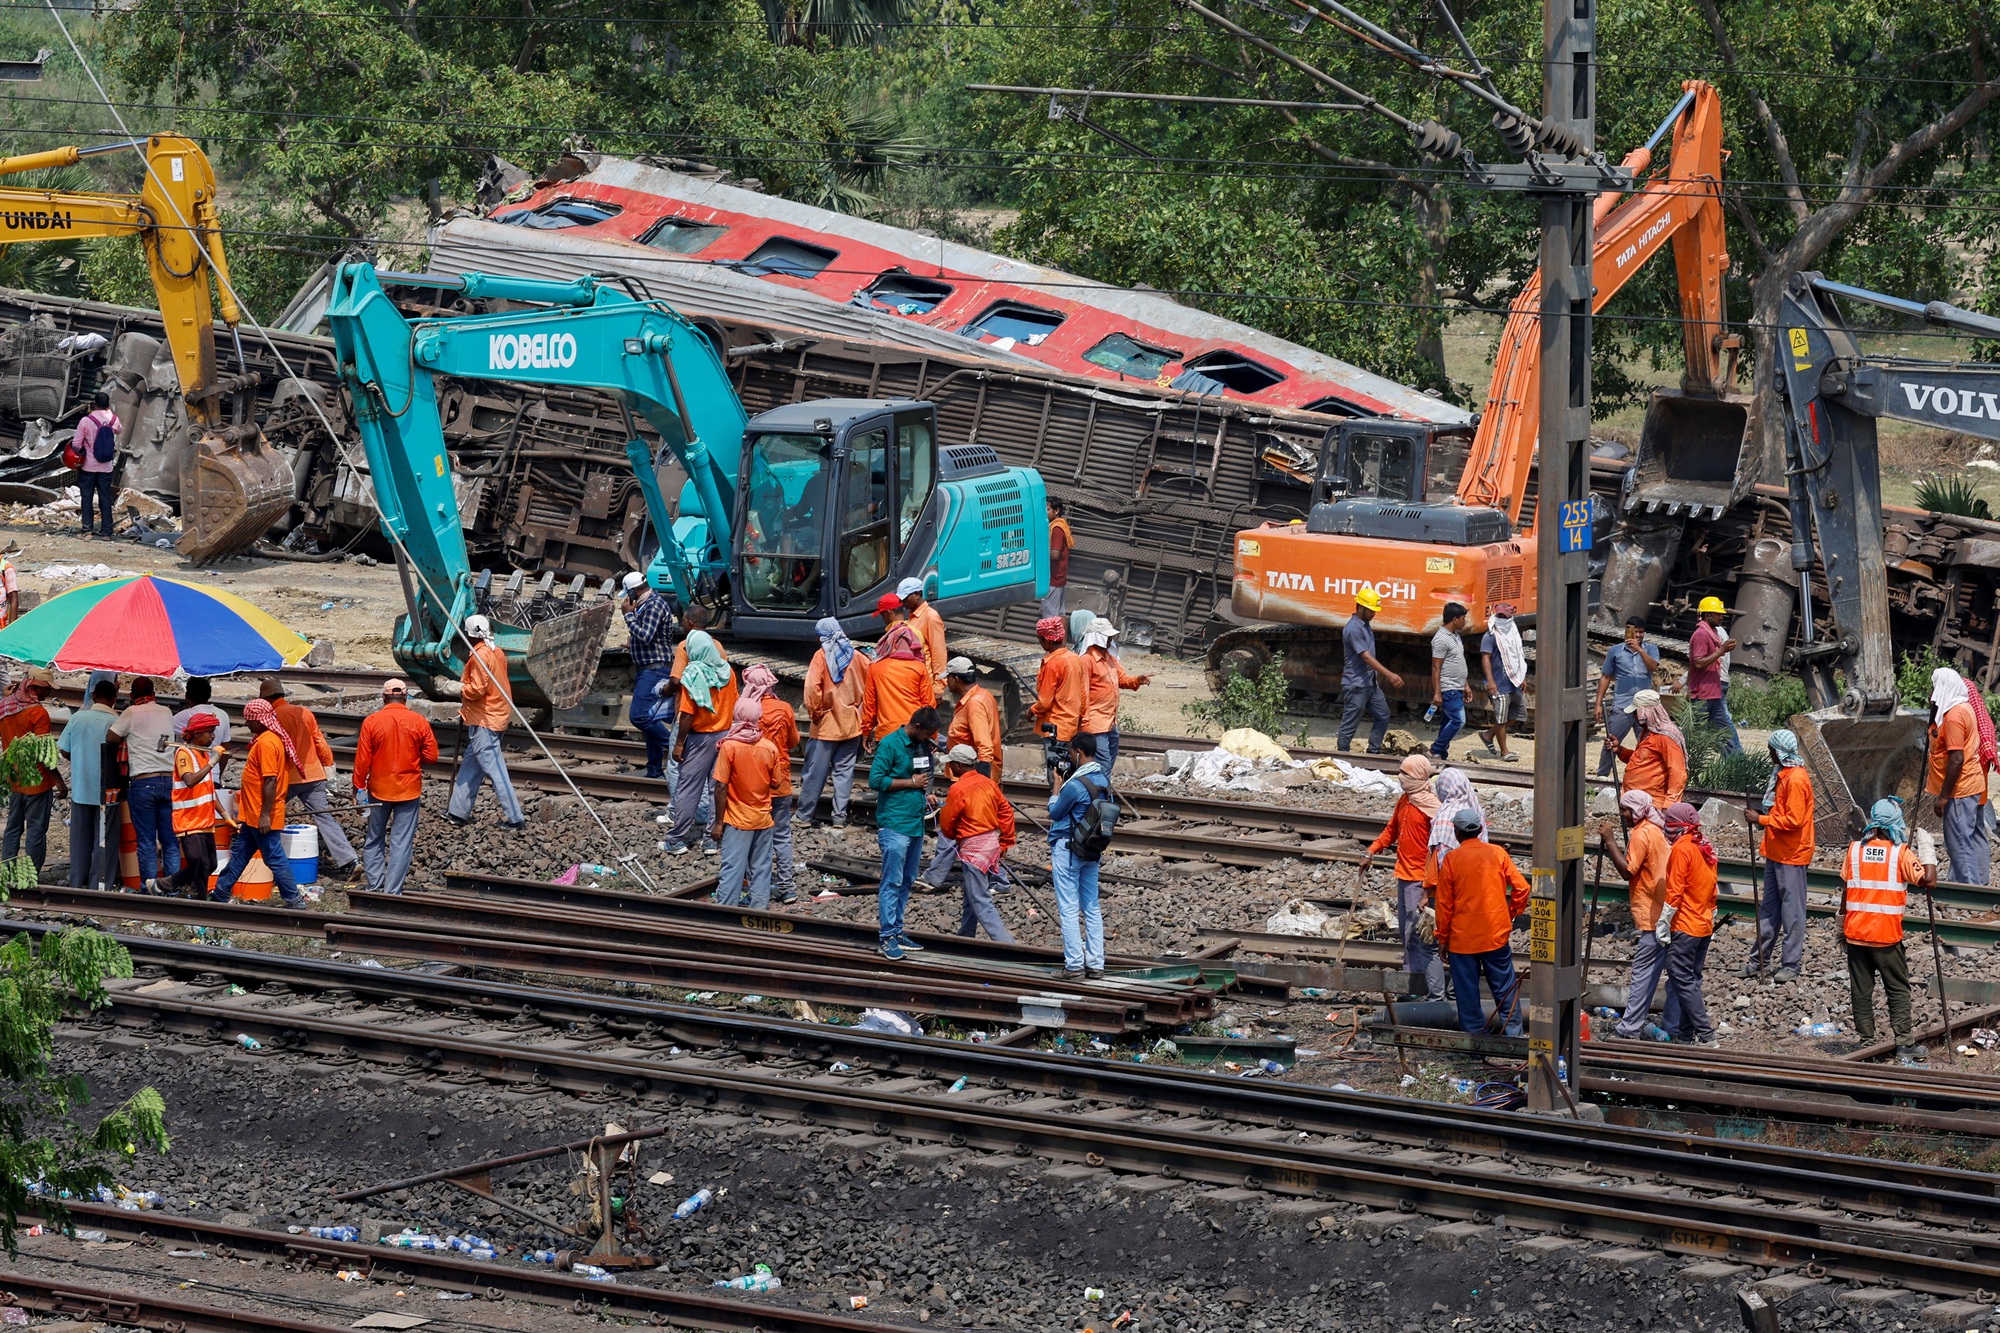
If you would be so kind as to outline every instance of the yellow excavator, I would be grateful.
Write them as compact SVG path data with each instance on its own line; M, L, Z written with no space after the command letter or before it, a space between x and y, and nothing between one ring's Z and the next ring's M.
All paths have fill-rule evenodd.
M283 456L265 444L254 420L226 420L225 399L245 400L260 378L246 367L237 342L238 375L218 377L215 350L215 310L233 335L241 315L232 293L221 239L216 177L204 152L188 138L166 134L139 141L65 147L0 159L0 176L73 165L93 156L142 150L148 170L138 195L37 189L0 185L0 245L101 236L137 236L143 248L195 439L180 467L182 534L179 552L197 562L247 547L283 514L293 499L293 472Z

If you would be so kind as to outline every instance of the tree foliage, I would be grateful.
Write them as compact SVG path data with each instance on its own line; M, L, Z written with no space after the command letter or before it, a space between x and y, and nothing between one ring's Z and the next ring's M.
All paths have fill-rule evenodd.
M112 1179L111 1164L133 1156L141 1145L163 1153L168 1147L162 1098L151 1088L143 1089L90 1126L79 1123L76 1116L91 1100L82 1076L56 1073L49 1064L57 1022L106 1003L105 978L132 975L130 954L113 939L91 929L69 928L34 939L22 933L0 946L0 1219L0 1241L12 1255L18 1218L34 1191L44 1195L35 1206L59 1214L61 1197L86 1196Z

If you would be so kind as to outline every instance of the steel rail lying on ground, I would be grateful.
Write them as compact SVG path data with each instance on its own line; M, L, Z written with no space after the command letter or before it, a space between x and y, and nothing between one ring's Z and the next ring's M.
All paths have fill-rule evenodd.
M1282 1082L1248 1083L1216 1074L964 1042L905 1038L834 1025L615 996L364 967L353 964L125 937L135 955L213 992L226 989L221 970L259 988L255 993L216 999L228 1012L216 1031L262 1006L290 1002L297 986L407 1010L412 1001L509 1025L526 1019L608 1040L618 1028L648 1042L663 1040L781 1062L822 1060L900 1076L912 1066L916 1077L941 1084L961 1078L986 1088L1033 1092L1212 1119L1225 1107L1240 1122L1314 1133L1358 1133L1378 1140L1573 1164L1579 1156L1637 1176L1657 1171L1668 1153L1686 1179L1733 1189L1747 1178L1779 1179L1788 1171L1812 1184L1800 1198L1838 1197L1858 1204L1879 1198L1883 1186L1914 1191L1893 1204L1923 1214L1938 1193L1992 1200L2000 1193L2000 1178L1982 1173L1871 1158L1834 1156L1784 1147L1582 1123L1555 1124L1508 1113ZM119 983L130 1004L141 1004L159 982Z
M1817 1263L1836 1276L1898 1283L1952 1295L1979 1289L2000 1263L2000 1240L1977 1228L2000 1222L2000 1199L1929 1191L1925 1202L1968 1229L1934 1230L1887 1220L1775 1209L1765 1200L1729 1195L1706 1196L1562 1173L1522 1180L1517 1160L1446 1161L1437 1152L1385 1153L1350 1133L1307 1144L1306 1135L1217 1137L1212 1123L1185 1119L1146 1124L1122 1114L1064 1114L1037 1102L1001 1107L971 1098L915 1094L899 1079L877 1088L825 1071L787 1077L697 1057L660 1058L627 1044L595 1050L497 1040L428 1028L422 1031L328 1015L316 1001L274 1011L120 987L112 993L108 1018L143 1016L154 1029L196 1034L226 1030L263 1034L268 1048L312 1055L373 1056L432 1071L448 1067L579 1092L613 1091L880 1135L902 1134L1026 1157L1038 1152L1177 1179L1318 1195L1376 1207L1409 1206L1437 1216L1483 1220L1504 1215L1510 1224L1780 1266ZM1678 1153L1660 1153L1660 1176L1683 1164ZM1827 1188L1811 1171L1802 1171L1794 1188Z
M130 1290L102 1287L93 1274L66 1281L9 1270L0 1280L0 1302L47 1314L77 1316L80 1320L159 1330L163 1333L346 1333L348 1325L310 1322L259 1312L244 1311ZM24 1209L23 1222L39 1215ZM71 1210L81 1215L85 1205L75 1204Z

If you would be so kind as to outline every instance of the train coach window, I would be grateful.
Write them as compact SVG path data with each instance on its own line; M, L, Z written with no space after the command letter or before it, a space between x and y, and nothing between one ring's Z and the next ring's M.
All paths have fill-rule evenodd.
M774 237L760 245L749 257L733 265L749 276L779 275L799 279L809 279L823 271L839 256L837 251L782 237Z
M1150 346L1122 333L1113 333L1084 353L1085 360L1102 368L1124 375L1146 380L1154 380L1166 366L1180 358L1180 352Z
M501 225L517 226L537 230L562 230L596 225L619 215L623 211L620 205L576 198L562 198L534 209L518 211L491 219Z
M1183 371L1171 381L1171 387L1209 395L1219 395L1225 391L1252 394L1282 382L1285 375L1236 353L1219 351L1201 355L1188 361Z
M928 314L953 293L953 287L945 283L900 272L884 273L856 296L855 304L868 305L908 316Z
M975 320L959 330L960 335L972 338L1025 343L1031 346L1038 345L1065 320L1062 314L1018 303L1002 302L991 307Z
M728 230L726 226L678 217L666 217L659 220L639 237L640 243L652 248L672 253L691 255L699 253Z

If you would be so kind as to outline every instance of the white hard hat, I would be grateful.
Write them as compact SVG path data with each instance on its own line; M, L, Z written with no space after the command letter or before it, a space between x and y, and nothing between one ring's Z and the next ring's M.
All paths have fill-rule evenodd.
M906 598L913 594L922 594L924 590L924 582L921 578L909 577L900 581L897 586L896 593L899 598Z
M475 614L466 617L464 624L464 631L467 638L476 641L487 641L492 639L492 631L489 619L485 615Z

